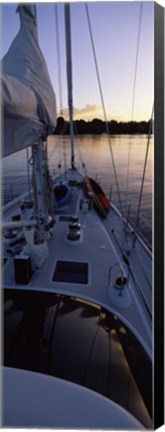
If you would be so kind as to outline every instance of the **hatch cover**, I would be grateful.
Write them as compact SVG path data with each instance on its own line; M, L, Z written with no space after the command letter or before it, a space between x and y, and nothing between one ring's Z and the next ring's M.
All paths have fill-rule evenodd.
M88 263L80 262L67 261L63 261L59 260L61 261L57 261L54 273L53 278L52 280L56 282L63 282L81 284L88 284Z

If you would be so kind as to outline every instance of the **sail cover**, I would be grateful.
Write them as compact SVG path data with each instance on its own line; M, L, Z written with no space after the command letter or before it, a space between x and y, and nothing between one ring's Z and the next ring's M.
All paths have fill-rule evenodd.
M50 80L45 60L39 46L38 42L36 16L36 5L24 3L18 6L17 10L20 14L21 25L18 34L12 43L7 53L2 60L2 78L1 82L3 111L4 115L3 130L2 138L3 142L2 155L6 156L38 142L41 138L45 138L48 134L52 133L56 125L56 104L54 91Z

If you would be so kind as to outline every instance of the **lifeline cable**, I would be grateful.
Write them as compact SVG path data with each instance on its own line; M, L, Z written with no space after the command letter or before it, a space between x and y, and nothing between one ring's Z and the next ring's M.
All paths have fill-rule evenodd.
M143 5L141 2L140 6L139 25L138 31L137 46L136 54L135 71L134 75L133 94L132 104L131 115L131 121L133 121L134 106L135 100L136 81L137 76L137 72L138 60L139 53L140 37L141 31L142 13ZM128 186L129 176L130 162L131 146L132 138L130 137L129 145L128 162L127 169L126 188L126 205L128 201Z
M147 161L149 148L150 140L152 129L152 124L154 109L154 103L153 105L151 117L149 133L147 142L146 155L144 165L142 180L141 188L140 192L138 208L137 215L137 219L136 226L138 229L139 221L139 216L141 205L142 197L143 193L143 189L145 177Z
M119 202L121 213L123 214L119 187L116 169L113 153L111 142L110 135L107 118L106 113L105 106L102 89L100 77L97 60L96 56L96 52L94 42L89 14L88 6L89 5L85 4L87 18L89 29L90 36L92 48L93 53L96 72L98 83L100 94L102 105L105 122L106 127L106 131L108 138L109 147L111 155L113 168L115 177L117 191Z

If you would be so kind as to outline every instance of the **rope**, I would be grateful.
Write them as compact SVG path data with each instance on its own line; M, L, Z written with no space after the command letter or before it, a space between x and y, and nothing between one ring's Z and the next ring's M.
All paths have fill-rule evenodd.
M55 6L55 15L56 29L56 33L57 51L57 56L58 62L57 60L58 68L58 72L59 88L59 92L60 110L60 115L64 114L63 113L62 95L61 75L61 69L60 54L59 37L59 33L58 16L58 7L56 3Z
M59 25L58 10L58 6L55 2L55 15L56 33L56 37L57 55L57 59L58 73L59 91L60 110L60 115L63 116L63 112L62 93L61 72L61 60L60 55L59 30ZM62 141L63 146L64 162L64 166L66 171L66 156L65 141L63 137L63 143ZM62 129L60 132L60 136L64 136L64 134L66 127L66 122L64 121L62 128ZM61 153L61 147L60 150L60 161L58 165L61 165L62 156ZM52 158L52 153L51 156Z
M134 110L135 96L136 83L137 73L137 69L139 52L140 38L141 29L142 13L143 4L141 2L140 6L139 25L138 31L137 46L136 54L135 71L134 75L133 94L132 104L131 115L131 122L133 119ZM127 169L126 188L126 204L127 206L128 198L128 185L130 166L130 161L131 149L132 137L130 137L129 144L128 162Z
M67 76L68 96L69 117L70 123L70 134L71 154L71 169L74 170L75 166L74 167L75 162L74 147L74 140L73 119L73 97L72 86L73 88L72 81L72 56L71 35L71 28L70 11L70 7L69 3L65 3L65 27L66 33L65 31L66 52L66 60Z
M138 228L139 224L139 216L141 207L141 203L142 199L143 191L145 176L147 163L148 155L150 140L152 129L152 124L154 109L154 103L153 105L151 117L149 133L147 143L146 153L144 165L142 180L141 188L140 192L138 208L137 215L136 228Z
M115 163L113 154L111 141L110 136L109 128L106 113L105 106L102 89L100 77L97 60L96 55L96 51L95 49L93 37L91 24L89 14L88 6L89 5L85 4L87 18L89 29L90 36L95 65L97 78L99 87L100 94L102 105L105 122L106 127L106 131L108 138L109 147L111 156L114 173L117 191L119 202L121 213L123 213L122 210L122 206L120 194L118 181Z
M27 171L28 187L30 199L32 199L31 190L31 186L30 175L30 171L29 160L30 162L29 153L29 149L27 146L26 151L27 167Z
M83 171L85 174L86 176L87 174L87 170L85 162L83 158L81 149L81 145L80 142L78 146L77 144L77 149L79 158ZM75 132L75 136L77 137L79 136L77 126L77 122L75 119L74 126Z

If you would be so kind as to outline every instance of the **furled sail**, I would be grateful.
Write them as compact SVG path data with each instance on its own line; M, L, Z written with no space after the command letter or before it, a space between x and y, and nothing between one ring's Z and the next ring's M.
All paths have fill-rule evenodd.
M21 25L18 34L12 43L7 53L2 60L2 98L4 118L3 139L3 143L2 155L5 156L32 145L52 132L56 125L56 107L55 96L49 76L46 64L38 43L36 16L36 5L24 3L17 7L20 14Z

